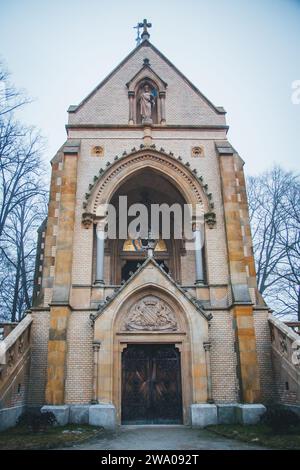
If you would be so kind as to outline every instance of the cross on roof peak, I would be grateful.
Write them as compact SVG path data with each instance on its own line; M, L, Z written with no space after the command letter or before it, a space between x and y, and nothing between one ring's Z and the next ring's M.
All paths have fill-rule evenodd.
M140 44L141 40L145 40L150 38L150 35L147 29L152 27L152 24L145 19L144 18L143 22L138 22L138 24L133 28L137 29L137 39L136 37L137 46ZM140 37L140 29L143 28L143 31Z

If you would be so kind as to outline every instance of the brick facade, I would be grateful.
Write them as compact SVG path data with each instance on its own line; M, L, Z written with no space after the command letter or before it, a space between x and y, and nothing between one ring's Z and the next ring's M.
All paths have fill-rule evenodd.
M92 345L93 337L93 330L89 317L91 312L75 312L71 315L68 327L68 335L67 339L69 347L68 348L66 386L66 403L90 403L92 396L93 353Z
M31 406L35 406L42 405L45 401L46 373L47 375L47 357L49 334L49 321L50 319L49 312L43 311L39 311L32 313L33 319L31 334L31 357L30 378L29 383L28 404Z
M237 363L235 351L234 340L233 320L231 313L220 310L212 311L213 317L209 331L210 340L211 342L211 357L212 379L213 398L216 403L235 403L239 401L239 395L237 377Z

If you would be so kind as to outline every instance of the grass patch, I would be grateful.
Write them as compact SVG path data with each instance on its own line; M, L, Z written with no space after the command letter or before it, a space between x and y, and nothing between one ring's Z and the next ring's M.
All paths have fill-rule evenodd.
M8 429L0 433L0 450L47 449L62 447L67 447L96 437L103 432L102 428L90 426L91 425L79 425L72 424L65 426L58 426L50 427L42 431L36 432L30 432L27 426L23 426L19 425L13 428Z
M237 425L234 424L230 425L224 425L210 426L205 428L219 435L229 438L252 444L260 445L265 447L277 449L300 449L300 424L289 428L279 433L274 433L274 429L265 424L249 425Z

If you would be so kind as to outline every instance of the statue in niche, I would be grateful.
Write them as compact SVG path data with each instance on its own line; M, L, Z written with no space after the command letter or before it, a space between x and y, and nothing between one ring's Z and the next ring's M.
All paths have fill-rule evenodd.
M142 123L152 123L152 112L155 105L155 90L151 91L149 85L146 84L140 96L140 112L142 119Z

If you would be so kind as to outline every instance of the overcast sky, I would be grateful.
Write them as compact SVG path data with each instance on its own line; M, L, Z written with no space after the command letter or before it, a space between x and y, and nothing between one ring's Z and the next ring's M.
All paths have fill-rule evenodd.
M225 107L230 128L228 138L246 162L245 171L252 174L264 170L275 162L283 165L288 169L299 170L300 126L300 105L292 102L292 83L300 78L300 0L155 0L147 1L137 0L0 0L0 54L12 74L12 79L17 87L24 88L35 101L22 112L22 119L40 128L48 143L45 158L49 160L66 138L67 106L79 103L135 46L135 34L134 25L145 18L152 22L151 41L216 105Z

